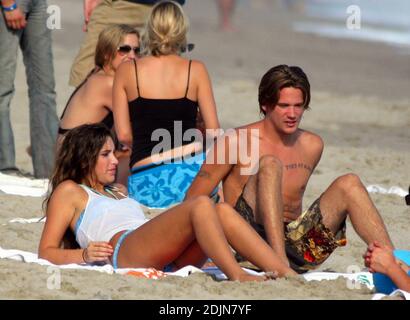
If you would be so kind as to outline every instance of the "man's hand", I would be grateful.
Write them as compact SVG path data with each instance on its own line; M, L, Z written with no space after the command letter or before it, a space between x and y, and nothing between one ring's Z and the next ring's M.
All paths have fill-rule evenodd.
M89 22L90 17L94 8L102 1L100 0L84 0L83 8L84 10L84 20L83 31L86 32L87 30L87 26Z
M18 6L15 10L11 11L4 11L4 15L6 22L7 26L11 29L18 30L22 29L26 27L27 23L25 16L22 12ZM3 3L1 3L5 6L7 5Z

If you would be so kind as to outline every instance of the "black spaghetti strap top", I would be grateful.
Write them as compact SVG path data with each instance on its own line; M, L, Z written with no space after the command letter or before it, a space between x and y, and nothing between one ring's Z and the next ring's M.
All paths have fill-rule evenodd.
M186 89L184 97L176 99L155 99L143 98L140 93L139 88L137 66L136 62L134 61L136 76L136 81L138 97L134 100L129 102L129 113L131 122L133 138L132 153L130 159L130 168L137 162L152 155L154 146L161 144L160 150L154 150L154 153L164 152L180 146L194 142L194 137L183 139L184 134L187 130L196 128L196 120L198 109L198 103L187 98L189 86L191 65L190 59L188 69L188 77ZM153 136L154 131L160 138ZM163 129L160 131L155 132L157 129ZM166 143L165 139L171 143Z
M86 82L91 75L95 72L95 69L93 69L82 83L77 87L75 89L69 98L60 118L60 122L63 117L69 104L73 97L78 91ZM113 114L111 110L108 110L109 112L101 122L105 124L109 129L113 129L114 121ZM72 129L64 129L59 126L58 131L58 133L64 135L69 131Z

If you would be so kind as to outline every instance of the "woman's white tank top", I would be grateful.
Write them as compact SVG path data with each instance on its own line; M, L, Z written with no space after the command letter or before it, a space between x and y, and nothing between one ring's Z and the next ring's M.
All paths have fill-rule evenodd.
M119 232L125 230L136 229L149 220L145 216L141 207L137 201L127 197L119 200L102 195L83 185L79 185L87 192L89 198L85 209L77 224L75 232L77 241L81 248L86 248L90 242L100 241L105 242L109 242L114 235Z

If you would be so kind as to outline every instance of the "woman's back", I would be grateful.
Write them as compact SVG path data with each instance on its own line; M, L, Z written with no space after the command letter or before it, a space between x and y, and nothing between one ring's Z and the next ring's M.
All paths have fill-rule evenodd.
M187 188L198 171L203 160L203 132L195 129L199 109L205 129L220 129L210 80L206 68L201 62L186 59L180 56L188 47L187 40L188 22L181 7L173 1L162 1L154 6L147 22L142 42L145 50L150 55L141 59L136 63L127 63L120 66L116 72L113 93L113 107L116 133L120 142L132 150L130 165L132 174L129 178L128 188L130 196L149 207L162 207L171 205L182 200ZM196 154L198 159L191 160L191 154ZM150 186L157 186L152 191ZM160 196L158 192L165 196Z
M127 96L133 100L139 96L148 99L178 99L186 97L193 101L197 101L197 85L195 69L200 62L192 61L191 65L189 60L176 55L169 55L157 57L149 56L139 59L137 63L137 68L135 74L135 82L127 90ZM188 93L186 91L188 87Z
M112 94L113 76L104 74L101 72L92 75L74 92L67 105L61 117L60 128L63 129L71 129L80 125L88 123L95 123L100 122L112 111L110 111L112 104Z
M138 63L134 64L135 72L136 99L129 101L129 111L133 135L133 145L130 166L159 152L163 152L192 143L192 137L184 138L184 134L190 129L195 129L198 107L197 102L187 96L190 90L191 61L177 57L168 56L163 59L157 58L146 58L147 62L142 66ZM139 69L143 69L143 78ZM159 137L163 140L159 143ZM149 78L148 82L144 80Z

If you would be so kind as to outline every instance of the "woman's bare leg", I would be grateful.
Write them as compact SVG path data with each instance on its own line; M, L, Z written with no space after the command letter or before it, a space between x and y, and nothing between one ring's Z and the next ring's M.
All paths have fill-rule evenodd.
M279 277L289 275L296 275L296 273L283 262L279 256L235 210L230 205L225 203L215 205L226 237L233 248L239 252L239 254L252 263L265 271L277 272Z
M212 259L217 266L232 280L261 280L261 277L253 276L246 273L239 265L236 261L230 248L217 214L214 203L207 197L203 196L189 200L173 208L154 218L130 234L124 241L118 255L118 263L120 267L153 267L160 269L177 258L181 259L181 255L196 239L205 254Z
M197 267L200 268L205 264L208 258L201 248L198 242L195 239L184 252L182 252L180 256L174 260L173 264L174 264L176 268L180 268L188 265L192 265Z

